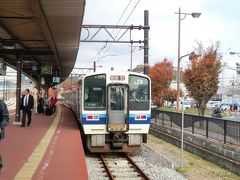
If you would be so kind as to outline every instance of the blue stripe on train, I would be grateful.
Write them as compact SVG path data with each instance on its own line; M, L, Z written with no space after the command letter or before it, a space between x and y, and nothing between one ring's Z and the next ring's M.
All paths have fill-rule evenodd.
M106 114L99 114L99 120L87 120L86 118L86 114L82 114L82 124L106 124Z
M106 124L106 114L101 114L98 116L100 116L99 120L86 120L86 114L82 114L82 124ZM151 119L151 115L149 114L147 114L147 119L145 120L135 120L135 116L134 114L130 114L130 124L150 124Z
M135 120L135 114L131 114L129 115L130 117L130 124L150 124L151 119L151 115L149 114L147 114L147 119L145 120Z

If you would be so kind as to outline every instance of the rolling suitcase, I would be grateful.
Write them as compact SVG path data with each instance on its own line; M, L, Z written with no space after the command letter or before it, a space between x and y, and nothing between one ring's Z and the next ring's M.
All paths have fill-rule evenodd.
M49 116L53 114L53 110L52 107L47 107L45 111L45 115L48 115Z

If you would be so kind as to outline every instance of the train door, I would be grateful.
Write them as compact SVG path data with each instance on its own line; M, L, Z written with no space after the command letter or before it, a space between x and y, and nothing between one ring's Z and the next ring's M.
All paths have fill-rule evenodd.
M128 85L124 84L110 84L108 87L108 119L107 128L109 132L120 132L127 131L128 129L128 119L129 115L128 104L128 89L129 89Z

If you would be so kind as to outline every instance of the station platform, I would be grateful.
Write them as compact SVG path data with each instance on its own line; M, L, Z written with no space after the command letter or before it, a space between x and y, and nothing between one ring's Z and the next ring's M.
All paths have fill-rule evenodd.
M57 111L53 116L37 115L33 113L31 127L22 127L13 123L15 119L15 112L11 110L10 118L10 122L6 129L4 140L0 142L0 154L2 155L3 163L3 167L0 173L0 179L6 180L10 180L14 179L19 180L40 179L44 180L53 179L63 180L70 179L72 180L79 179L83 180L88 178L84 151L80 134L77 123L73 114L70 109L61 104L57 106Z

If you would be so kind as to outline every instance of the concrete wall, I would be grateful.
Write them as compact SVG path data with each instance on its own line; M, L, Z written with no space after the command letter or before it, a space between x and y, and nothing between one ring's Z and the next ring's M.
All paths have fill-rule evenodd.
M223 144L222 142L211 139L207 139L204 137L199 135L195 135L185 131L184 134L184 149L197 155L216 164L229 170L239 175L240 175L240 146L233 145L227 144ZM151 125L150 134L154 134L153 135L173 144L180 147L181 143L181 130L168 127L168 126L159 125L157 124L151 123Z

